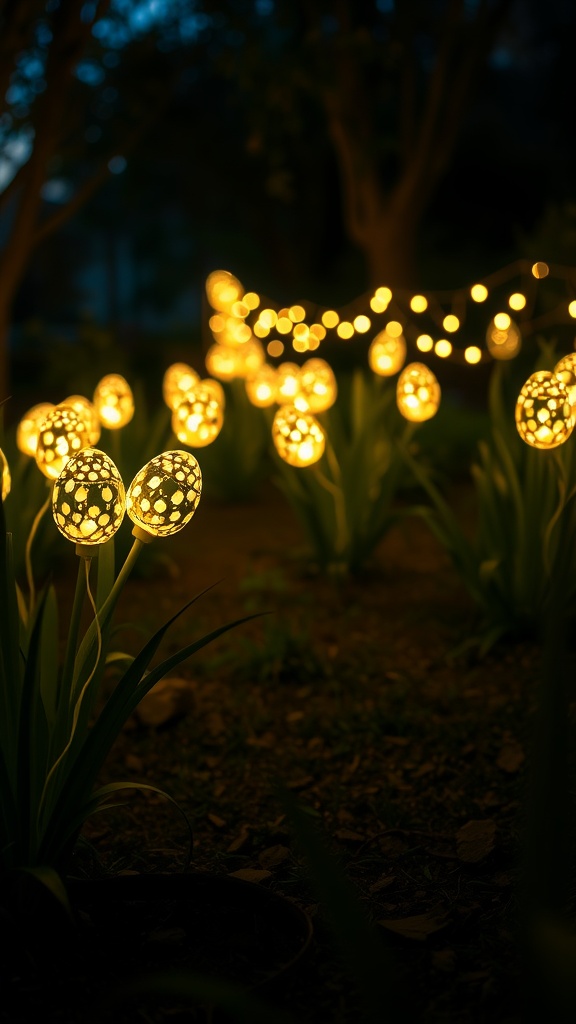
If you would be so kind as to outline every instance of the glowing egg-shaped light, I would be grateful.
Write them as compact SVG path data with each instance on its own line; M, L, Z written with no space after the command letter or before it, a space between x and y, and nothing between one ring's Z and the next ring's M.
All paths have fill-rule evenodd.
M111 539L120 527L125 514L125 488L117 467L107 454L95 448L86 448L77 455L70 458L54 484L52 500L52 511L57 528L69 541L84 545L99 545Z
M109 429L118 429L126 425L132 418L134 414L134 402L132 390L124 377L118 374L113 373L105 376L99 381L94 392L93 400L100 422Z
M16 434L16 443L19 450L23 453L34 458L37 447L39 430L40 425L46 417L55 407L54 403L47 402L43 402L35 405L26 412L18 424Z
M11 477L8 462L2 449L0 449L0 490L2 501L5 500L10 491L11 485Z
M39 426L38 439L35 455L37 466L45 476L53 480L57 478L70 458L90 446L90 426L86 418L68 405L57 405L48 414Z
M242 319L232 316L225 317L221 331L213 332L214 339L222 344L233 346L242 346L251 340L253 336L252 329Z
M564 384L568 392L569 401L572 406L576 406L576 351L569 353L560 359L554 368L554 373Z
M174 410L172 416L172 429L179 441L192 447L203 447L213 442L220 432L224 420L222 408L215 396L213 390L205 387L200 381L195 387L190 390Z
M404 335L391 335L385 329L376 335L370 345L368 352L368 362L373 372L382 376L392 376L400 371L405 362L407 349Z
M568 390L560 378L550 371L541 370L531 375L523 386L517 400L515 412L516 426L521 437L527 444L540 449L551 449L557 447L566 441L572 432L575 421Z
M299 389L294 401L295 405L313 413L323 412L330 408L336 400L337 394L337 383L332 367L322 358L312 358L305 361L301 368L299 378Z
M271 406L276 400L276 382L277 372L276 368L267 363L263 363L255 375L245 380L246 393L251 403L256 407L263 408Z
M126 510L134 525L134 531L138 537L140 530L149 537L166 537L174 534L183 528L193 516L201 496L202 479L200 467L196 459L191 453L181 450L171 450L156 456L140 469L129 486L126 495Z
M439 407L441 395L440 386L434 374L424 363L410 363L400 374L397 384L397 405L404 418L412 422L422 422L434 416Z
M199 376L193 368L187 364L182 362L177 362L169 366L163 375L162 392L164 401L168 408L172 409L176 408L179 403L188 391L197 384L199 380Z
M298 393L300 388L300 368L298 364L287 361L282 363L277 367L276 386L277 390L276 395L276 401L280 404L291 404Z
M257 338L253 338L241 346L233 347L217 342L208 349L205 359L205 366L210 375L222 381L230 381L235 378L247 379L256 373L265 360L265 352Z
M237 278L227 270L217 270L208 275L205 286L207 298L212 308L220 312L230 313L234 304L242 299L244 291L243 287Z
M488 326L486 334L486 343L489 353L494 359L504 361L514 358L519 352L521 347L521 335L518 327L507 313L502 312L496 315Z
M276 449L281 458L290 465L296 467L303 467L310 466L321 458L325 448L325 436L319 423L311 413L303 412L293 406L281 406L276 412L272 426L272 438Z
M205 389L210 392L215 399L221 407L223 413L225 409L226 399L224 388L218 380L209 377L201 379L198 383Z
M90 446L94 447L97 443L100 437L101 431L101 426L99 417L95 407L89 399L81 395L71 395L58 404L64 405L68 405L85 418L89 425L89 438Z

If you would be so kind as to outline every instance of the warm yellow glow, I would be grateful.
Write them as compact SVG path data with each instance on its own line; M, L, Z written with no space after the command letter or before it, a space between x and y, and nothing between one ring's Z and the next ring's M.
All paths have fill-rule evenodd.
M496 314L493 321L496 328L501 331L505 331L509 328L511 323L511 319L509 315L505 312L501 312Z
M450 356L452 352L453 348L451 342L447 339L439 339L434 346L434 350L436 355L441 358L446 358Z
M313 413L318 413L328 410L334 403L337 396L337 382L331 366L323 359L317 357L306 360L300 369L298 393L293 403L300 408L304 408ZM304 401L299 404L298 399L302 399Z
M57 528L68 540L85 545L99 545L112 538L122 523L125 511L125 488L117 467L107 454L90 446L69 459L55 482L52 497L52 511Z
M466 361L470 364L476 364L480 362L482 357L482 353L480 349L476 346L468 346L464 351L464 357Z
M245 379L257 371L264 361L264 351L258 339L254 338L241 347L234 348L216 343L208 349L205 359L205 365L209 375L222 381L229 381L235 378Z
M248 306L244 303L245 302L241 300L233 303L231 309L231 313L233 317L243 319L247 316L250 311Z
M338 325L336 329L339 337L346 340L351 338L354 334L354 328L351 322L345 321L341 321Z
M101 426L99 417L96 409L93 403L88 399L81 395L71 395L62 401L59 405L66 405L70 406L84 418L89 423L89 438L90 446L93 447L97 444L101 434Z
M211 273L206 280L206 293L208 301L211 307L219 312L230 313L235 302L240 301L243 297L243 288L239 281L230 272L223 270L218 270Z
M509 296L508 303L510 308L516 311L522 310L526 305L526 296L521 293L514 293Z
M272 438L276 449L281 458L289 464L296 467L303 467L310 466L321 458L325 448L325 436L319 423L311 413L299 411L294 405L280 407L274 417L272 428Z
M369 365L373 372L382 376L391 376L397 373L404 364L406 356L406 342L403 334L393 336L384 330L374 337L368 351L368 359Z
M321 319L324 326L329 329L333 328L337 326L339 322L339 315L333 310L326 310L322 315Z
M126 496L126 510L133 523L152 536L166 537L176 533L186 525L193 516L201 496L202 479L200 467L195 457L187 451L175 450L165 452L155 457L139 470L129 487Z
M410 307L412 311L417 313L424 312L428 307L428 300L422 295L417 294L413 296L410 300Z
M221 333L225 329L226 323L226 318L221 314L214 314L208 319L209 327L211 331L214 335Z
M271 308L262 309L258 318L260 324L270 329L276 325L278 317L276 311Z
M389 287L383 286L377 287L374 293L374 297L388 305L392 298L392 292Z
M310 327L310 333L316 337L319 342L324 339L326 335L326 329L322 324L314 323Z
M260 298L257 293L253 292L246 292L243 297L243 301L250 311L257 309L260 304Z
M198 382L199 376L192 367L185 363L179 362L170 365L167 369L164 374L162 386L162 391L164 402L170 409L174 409L179 403L187 392Z
M292 341L292 347L296 352L301 353L309 351L309 344L308 337L302 338L301 339L296 337Z
M301 305L295 304L289 308L288 313L289 318L291 319L293 323L297 323L303 321L306 315L305 310Z
M224 325L222 329L212 334L217 342L231 346L241 346L247 343L252 337L252 328L240 318L230 315L223 318Z
M475 284L470 288L470 293L472 300L478 303L484 302L488 295L488 289L482 284Z
M130 422L134 414L134 403L132 391L128 383L124 377L118 374L108 374L99 381L94 392L93 402L101 423L109 429L118 429Z
M271 358L280 357L283 353L285 349L283 342L277 339L269 341L266 351Z
M213 442L220 432L223 424L223 410L211 387L206 388L201 380L187 394L173 411L172 418L172 429L179 441L192 447L204 447Z
M506 313L499 313L489 325L486 334L486 345L491 356L498 360L506 360L514 358L520 350L521 344L521 335L517 326ZM508 328L501 328L497 326L496 321L503 324L508 322Z
M29 456L34 457L37 448L39 427L42 422L46 417L48 413L54 409L54 403L47 402L43 402L35 405L26 412L18 424L16 435L16 443L19 450L23 453Z
M391 321L386 324L384 329L387 335L393 338L398 338L402 336L403 330L402 325L397 321Z
M292 402L299 390L300 367L296 364L291 362L283 362L277 367L276 385L277 389L276 396L276 401L280 404L288 404Z
M299 323L294 326L293 333L293 337L301 341L307 339L309 335L309 327L304 323Z
M221 383L218 380L208 377L198 381L204 389L210 392L221 407L222 411L224 411L226 402L224 389Z
M288 316L279 316L277 321L276 328L279 334L288 334L292 331L293 327L293 323Z
M11 477L8 462L2 449L0 449L0 490L2 501L4 501L10 492L11 484Z
M443 318L443 326L446 331L450 333L457 331L460 326L460 322L457 316L453 314L449 314Z
M89 424L85 418L69 406L57 405L47 415L39 426L38 439L35 455L37 466L48 479L55 480L59 475L70 458L89 446Z
M399 410L406 419L412 422L422 422L434 416L439 407L441 395L440 386L434 374L424 363L412 363L404 368L398 379L396 396Z
M570 403L568 390L560 378L550 371L538 371L531 375L522 388L518 397L515 412L516 426L521 437L527 444L540 449L551 449L557 447L566 441L572 432L574 425L573 409Z
M263 363L255 375L251 378L246 380L245 385L247 394L251 403L257 407L263 408L272 405L276 401L277 387L277 369L267 363Z
M263 338L267 337L270 332L270 328L266 327L259 320L254 324L253 331L254 335L259 338ZM292 326L290 323L290 330Z
M416 340L416 345L418 349L422 352L428 352L433 349L434 343L432 337L426 334L418 336Z
M534 277L538 279L542 279L549 275L549 269L548 265L544 262L536 262L532 267L532 273Z
M370 300L370 307L374 313L380 313L384 312L387 308L389 303L383 299L377 296L373 296Z
M369 330L371 326L371 322L369 318L365 315L359 315L354 319L353 324L354 330L360 333L365 333Z
M554 368L554 373L563 383L567 390L570 403L573 408L576 404L576 352L570 352L559 360Z
M576 300L572 300L569 304L568 306L568 310L569 314L572 318L576 318Z

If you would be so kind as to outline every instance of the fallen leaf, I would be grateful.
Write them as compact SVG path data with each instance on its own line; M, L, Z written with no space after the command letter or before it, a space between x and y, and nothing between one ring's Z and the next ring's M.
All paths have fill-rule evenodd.
M267 870L254 869L250 868L244 868L230 873L230 877L234 877L248 882L257 883L271 877L271 872Z
M363 835L351 830L343 828L344 829L339 829L334 832L334 836L341 841L348 842L364 842L366 837Z
M212 813L208 813L207 818L215 827L220 828L224 828L226 824L225 820L221 818L221 817L217 815Z
M259 862L263 868L270 869L279 865L285 861L289 857L290 853L289 848L281 844L277 844L262 851L258 858Z
M238 835L230 844L227 849L228 854L236 852L242 848L248 840L250 832L248 826L242 826Z
M436 914L432 913L418 915L397 919L380 919L377 923L388 930L412 940L423 941L430 935L447 926L448 922L446 913Z
M456 834L457 854L460 860L469 863L473 863L481 861L491 853L494 847L496 828L495 820L489 819L472 820L460 828Z
M191 710L194 693L194 688L189 681L179 678L165 678L156 683L152 689L141 699L134 712L135 717L141 725L152 727L158 727L184 715Z

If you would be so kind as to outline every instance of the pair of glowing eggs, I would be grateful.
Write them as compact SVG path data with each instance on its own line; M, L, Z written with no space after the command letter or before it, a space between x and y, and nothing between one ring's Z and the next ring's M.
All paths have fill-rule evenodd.
M570 353L558 362L553 371L538 371L531 375L523 386L518 397L515 412L515 418L517 429L522 439L531 446L541 449L553 449L564 443L570 436L576 423L576 353Z
M172 535L184 527L193 515L200 499L202 480L199 464L191 453L179 450L163 452L141 468L126 491L118 469L107 454L97 449L87 448L69 458L54 484L52 502L53 516L59 531L69 540L82 545L99 545L111 539L119 528L126 512L134 525L134 531L141 540Z

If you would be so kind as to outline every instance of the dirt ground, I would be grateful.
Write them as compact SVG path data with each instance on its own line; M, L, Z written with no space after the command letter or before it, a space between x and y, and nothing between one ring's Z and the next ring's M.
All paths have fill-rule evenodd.
M363 576L338 582L315 574L305 556L305 536L283 496L267 483L257 497L242 506L201 502L193 522L179 535L147 550L121 601L118 620L136 624L118 633L118 646L130 649L196 592L211 587L173 628L162 649L165 654L223 623L257 611L265 614L235 628L182 666L175 677L158 686L124 730L107 763L104 780L140 780L163 788L185 809L194 830L192 868L237 874L289 897L310 913L316 930L312 947L281 993L282 1005L304 1024L355 1024L362 1021L358 984L339 950L277 791L278 783L292 794L318 827L332 856L351 881L360 907L382 937L407 1000L406 1021L445 1024L521 1021L517 870L522 858L522 815L529 720L539 668L537 644L501 646L480 662L454 653L471 630L474 610L446 556L422 522L407 517L385 537ZM118 811L94 819L85 829L101 871L185 871L188 835L181 815L160 796L133 794Z

